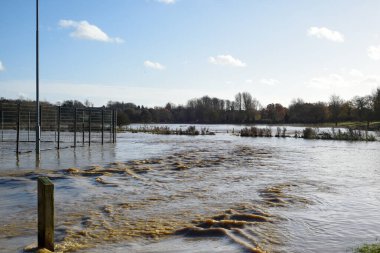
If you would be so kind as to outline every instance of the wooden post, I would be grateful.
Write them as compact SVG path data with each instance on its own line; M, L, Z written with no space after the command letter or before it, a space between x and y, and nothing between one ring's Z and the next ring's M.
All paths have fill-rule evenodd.
M104 108L103 106L101 113L101 143L103 146L104 142Z
M57 149L60 149L60 138L61 122L61 106L58 106L58 126L57 133L58 131L57 142Z
M54 184L46 177L39 177L38 180L38 248L40 249L45 248L53 252L54 252Z
M19 149L20 133L20 102L17 106L17 122L16 143L16 153L19 154Z
M88 129L89 135L88 144L90 147L91 143L91 115L92 111L90 107L89 109L89 113L88 124Z
M75 106L74 111L74 147L76 147L77 137L77 109Z

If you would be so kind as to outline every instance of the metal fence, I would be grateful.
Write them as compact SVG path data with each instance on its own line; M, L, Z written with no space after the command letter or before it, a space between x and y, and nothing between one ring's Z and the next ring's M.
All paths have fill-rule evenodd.
M103 144L116 142L116 130L117 114L115 110L111 110L103 107L83 107L79 108L73 107L55 106L48 104L41 104L40 108L41 142L41 147L47 149L57 148L55 149L88 145L95 143ZM34 103L0 103L0 145L6 145L7 149L13 148L16 153L30 152L34 150L36 117L36 107ZM9 143L14 143L14 145L9 145Z

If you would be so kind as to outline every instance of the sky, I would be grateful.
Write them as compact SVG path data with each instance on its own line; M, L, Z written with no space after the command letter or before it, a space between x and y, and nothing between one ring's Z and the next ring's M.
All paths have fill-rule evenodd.
M40 0L40 99L54 102L76 99L81 101L89 100L97 107L112 101L123 101L148 106L163 106L168 102L184 105L190 99L205 95L233 100L236 93L246 91L250 93L263 104L278 103L288 106L294 98L301 98L307 102L328 101L332 93L345 99L371 94L380 84L380 0L157 0ZM0 0L0 97L35 99L35 0Z

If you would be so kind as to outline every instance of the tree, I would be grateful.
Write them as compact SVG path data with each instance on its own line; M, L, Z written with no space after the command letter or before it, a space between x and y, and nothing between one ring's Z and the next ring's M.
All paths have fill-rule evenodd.
M242 95L240 92L236 94L235 97L235 104L238 110L241 111L242 109Z
M339 117L342 105L345 102L340 97L336 95L332 95L330 98L329 105L329 110L331 118L335 124L337 126L339 119Z

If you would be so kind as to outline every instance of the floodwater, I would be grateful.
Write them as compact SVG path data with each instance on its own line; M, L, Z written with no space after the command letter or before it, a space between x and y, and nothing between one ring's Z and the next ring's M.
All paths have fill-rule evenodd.
M36 178L41 175L48 175L55 184L56 232L56 252L148 252L152 253L177 252L350 252L362 243L375 242L380 234L380 142L354 142L281 138L243 138L231 134L233 127L236 131L240 126L220 125L208 125L208 129L216 131L216 136L174 136L137 133L119 133L117 143L64 149L60 151L48 150L42 152L41 163L36 165L33 153L24 153L17 158L2 147L0 157L0 252L22 252L24 248L36 242Z

